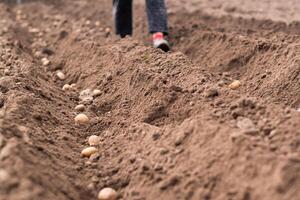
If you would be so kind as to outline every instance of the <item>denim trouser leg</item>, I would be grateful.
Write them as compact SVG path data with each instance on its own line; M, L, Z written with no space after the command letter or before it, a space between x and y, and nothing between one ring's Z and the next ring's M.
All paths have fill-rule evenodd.
M146 0L147 10L148 21L149 27L149 32L152 33L159 32L163 32L164 34L168 34L168 30L167 15L165 1L163 0Z
M124 37L127 35L132 35L132 0L113 0L113 14L116 32L116 34L122 36L120 37Z
M113 0L113 13L116 31L116 34L121 35L119 36L124 37L127 35L132 35L132 0ZM151 33L159 32L163 32L164 34L168 34L168 30L167 17L166 8L164 0L146 0L149 31Z

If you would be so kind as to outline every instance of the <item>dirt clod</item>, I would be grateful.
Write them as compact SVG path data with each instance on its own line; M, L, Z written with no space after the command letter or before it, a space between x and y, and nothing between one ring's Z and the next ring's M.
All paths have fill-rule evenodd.
M258 134L259 130L258 129L250 119L248 118L243 117L239 117L237 120L237 125L241 130L244 133L250 135L254 135Z

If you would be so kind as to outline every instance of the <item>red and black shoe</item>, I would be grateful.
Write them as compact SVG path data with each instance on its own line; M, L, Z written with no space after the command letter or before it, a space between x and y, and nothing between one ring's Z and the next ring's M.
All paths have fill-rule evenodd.
M164 37L164 34L160 32L156 32L158 33L155 33L152 35L153 45L155 48L158 48L166 52L168 52L170 50L170 46L168 42Z

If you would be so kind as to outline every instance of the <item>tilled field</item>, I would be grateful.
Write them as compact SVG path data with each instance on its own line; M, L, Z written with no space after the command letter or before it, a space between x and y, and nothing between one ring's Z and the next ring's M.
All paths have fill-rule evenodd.
M262 9L257 14L251 11L259 2L253 1L240 5L238 0L228 1L224 7L222 1L196 0L168 0L171 33L169 38L173 47L173 52L164 53L149 46L145 19L144 6L137 1L135 7L135 38L120 39L113 35L111 17L111 1L99 0L91 1L83 0L25 1L20 5L0 3L0 195L0 200L87 200L96 199L101 188L109 187L115 189L120 200L172 200L176 199L197 200L300 200L300 23L297 19L297 6L287 6L284 1L274 0L277 10L271 7L265 15ZM268 7L268 1L260 1L262 8ZM81 151L90 146L90 152ZM224 13L220 17L214 13Z

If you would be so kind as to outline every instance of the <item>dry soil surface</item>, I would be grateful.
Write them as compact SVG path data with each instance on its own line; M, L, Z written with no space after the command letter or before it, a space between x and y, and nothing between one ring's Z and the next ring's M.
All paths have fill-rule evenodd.
M120 39L113 34L111 15L111 2L104 0L89 1L85 0L43 0L37 1L25 1L20 5L0 3L0 200L86 200L97 199L98 192L106 186L117 190L118 199L129 200L271 200L300 200L300 30L299 5L298 0L285 1L279 0L250 1L232 0L224 2L219 0L169 0L170 40L173 50L165 53L150 46L143 4L135 2L135 33L133 38ZM89 146L88 139L92 134L100 137L96 145L97 151L89 158L81 156L81 151ZM90 120L84 124L75 123L74 117L83 112ZM74 109L79 104L84 104L84 110Z

